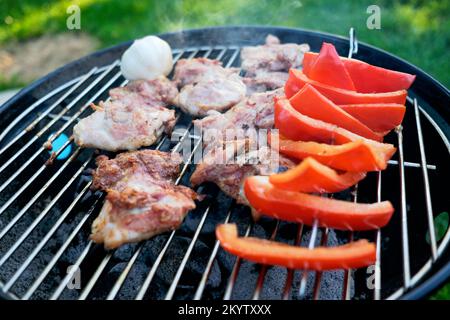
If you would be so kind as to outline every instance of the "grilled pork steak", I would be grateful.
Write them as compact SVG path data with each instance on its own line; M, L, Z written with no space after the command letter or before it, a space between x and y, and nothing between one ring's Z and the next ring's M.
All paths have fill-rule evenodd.
M243 183L246 177L257 175L269 175L291 167L295 166L295 162L281 155L276 154L274 159L272 152L278 152L267 146L260 147L256 150L250 147L253 142L250 139L225 141L213 147L204 157L202 162L198 164L194 172L191 177L191 184L195 186L207 181L217 184L224 193L235 199L239 204L249 205L242 191ZM225 149L232 152L224 152Z
M309 45L305 44L300 44L300 45L292 43L280 44L280 40L276 37L272 35L268 35L265 44L260 46L244 47L241 52L242 69L245 71L247 76L256 75L259 71L274 72L280 71L284 72L288 72L290 68L297 68L301 66L303 59L303 54L310 50Z
M174 80L181 88L175 104L181 108L182 110L195 116L204 116L211 110L222 112L227 110L245 97L246 87L239 75L239 69L231 68L223 68L220 61L203 58L188 59L179 60L175 68L174 76Z
M274 97L285 95L282 88L277 90L260 93L255 93L245 99L223 114L218 112L209 112L209 115L203 119L195 120L194 123L198 130L205 131L210 129L217 130L225 137L225 132L227 131L240 130L247 131L251 129L269 129L273 127L274 123Z
M73 131L75 141L78 146L97 148L110 151L127 150L135 150L142 146L149 146L156 142L163 132L170 133L175 123L175 111L165 107L172 103L178 92L176 86L164 76L156 80L146 81L135 81L122 88L115 88L110 91L111 100L101 103L97 106L93 105L95 112L75 125Z
M143 240L166 231L176 229L182 222L188 211L195 208L194 200L198 195L188 187L175 185L174 180L179 174L179 167L182 162L182 157L177 153L173 154L154 150L143 150L139 151L122 153L111 159L103 155L97 158L97 168L93 175L93 188L102 190L107 192L106 200L99 215L93 223L91 239L98 243L103 243L106 249L115 248L125 243Z
M244 47L241 52L242 68L245 72L244 82L247 87L247 95L257 92L262 92L283 87L289 77L288 72L290 68L299 68L302 64L304 52L309 51L309 46L305 44L298 45L293 43L281 44L279 39L272 35L268 35L264 46Z
M251 95L258 92L264 92L277 89L283 87L288 79L289 75L287 72L276 72L258 71L255 75L251 77L246 77L242 79L247 87L247 95Z

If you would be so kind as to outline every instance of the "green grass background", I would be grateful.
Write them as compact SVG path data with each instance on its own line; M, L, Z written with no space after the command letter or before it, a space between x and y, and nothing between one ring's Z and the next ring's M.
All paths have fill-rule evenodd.
M395 54L417 65L435 77L446 86L450 87L450 0L360 0L215 0L80 0L76 1L0 0L0 46L12 41L19 41L45 34L64 32L85 32L99 39L102 48L153 33L175 31L187 28L231 24L259 24L307 28L346 36L350 27L356 27L358 38L362 41L379 47ZM67 16L66 9L70 4L77 4L81 9L81 31L67 30L66 23ZM366 26L367 6L377 4L381 9L381 30L369 30ZM4 80L0 74L0 90L25 84L19 79ZM450 299L450 284L434 295L432 299Z

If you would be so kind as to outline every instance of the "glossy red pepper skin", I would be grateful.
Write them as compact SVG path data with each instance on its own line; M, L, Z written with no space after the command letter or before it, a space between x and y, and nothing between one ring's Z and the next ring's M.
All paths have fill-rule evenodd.
M282 136L291 140L310 141L329 144L343 144L360 140L365 141L368 145L372 145L377 149L391 149L391 145L364 138L356 134L332 124L303 115L291 106L289 100L283 98L276 100L274 118L275 128L277 128Z
M416 76L371 65L365 62L355 59L340 57L341 60L354 84L356 91L362 93L383 93L409 89L414 81ZM319 55L318 53L308 52L304 54L303 65L303 71L305 75L309 76L313 69Z
M339 105L344 111L350 114L375 132L383 132L385 133L393 129L402 123L405 114L406 108L404 105L396 104L354 104L352 105Z
M376 257L376 246L366 240L360 240L336 247L321 247L310 250L308 248L290 245L273 241L264 240L252 237L243 238L238 236L237 228L235 224L223 224L216 227L216 236L224 250L239 257L258 263L270 265L277 265L292 269L315 270L320 271L338 269L353 269L368 266L374 264Z
M353 172L357 172L378 171L386 169L389 160L397 150L394 146L389 144L371 144L369 140L361 140L339 145L332 145L314 142L297 141L293 141L280 136L278 142L279 152L290 157L301 160L310 157L325 165L338 170ZM269 135L269 144L273 136Z
M275 187L269 181L269 177L265 176L254 176L246 179L244 183L244 192L247 199L253 208L263 215L283 220L311 225L316 221L323 227L327 227L342 230L368 230L380 228L386 225L389 221L394 211L392 204L388 201L379 202L371 204L350 202L297 192L290 191Z
M307 83L301 90L292 97L289 100L292 107L301 113L314 119L321 120L328 123L333 124L366 138L377 141L383 141L383 136L375 132L343 109L334 104L333 102L324 96L316 89Z
M269 180L275 187L291 191L295 191L307 193L333 193L342 191L354 185L360 181L366 176L366 172L347 172L339 174L334 170L323 164L311 157L308 157L295 167L279 174L272 174L269 178Z
M285 85L285 94L287 98L290 98L300 90L308 83L318 90L318 91L336 104L341 105L352 104L390 103L403 104L406 102L407 90L402 90L383 93L363 93L342 89L327 85L321 83L310 79L300 70L290 69L289 73L289 77Z
M338 88L355 91L355 87L351 78L340 58L335 48L332 44L324 42L319 54L311 65L309 69L308 77L313 80L328 85Z

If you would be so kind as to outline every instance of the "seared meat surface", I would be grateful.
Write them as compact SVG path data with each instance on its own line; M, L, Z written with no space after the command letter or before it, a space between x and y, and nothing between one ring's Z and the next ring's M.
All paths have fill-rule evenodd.
M115 88L110 91L110 100L106 102L100 102L98 106L93 105L94 113L83 119L74 126L73 133L76 144L83 147L91 147L110 151L127 150L135 150L142 146L149 146L156 142L163 132L170 133L175 123L175 111L165 107L172 103L178 92L176 86L165 77L150 81L135 81L122 88Z
M222 112L227 110L245 97L246 87L238 73L240 69L228 68L223 68L220 61L203 58L187 59L183 59L178 62L175 68L174 76L174 80L181 88L180 92L176 100L175 104L181 108L184 112L197 116L205 116L211 110Z
M167 106L173 103L178 93L176 85L171 81L165 77L161 77L152 81L139 80L133 81L123 87L113 88L109 93L112 100L119 100L123 102L127 101L128 99L135 104L149 106Z
M269 129L273 127L274 123L274 97L285 95L283 89L277 89L277 90L260 93L255 93L245 99L223 114L218 112L210 112L208 116L202 119L196 120L193 122L197 129L204 133L207 130L211 129L220 131L224 135L226 131L240 130L247 131L251 129Z
M267 35L266 42L263 46L244 47L241 52L242 68L245 72L244 82L247 87L247 95L257 92L262 92L283 87L289 77L288 72L290 68L299 68L302 64L304 52L309 51L309 46L305 44L298 45L293 43L281 44L279 39L272 35Z
M177 153L172 154L153 150L138 151L122 153L112 160L105 156L98 156L97 161L97 168L93 175L93 188L102 190L107 192L106 200L99 215L93 223L91 238L97 243L104 243L105 248L110 249L129 242L136 242L166 231L176 229L182 222L188 211L195 208L194 200L198 197L194 191L184 186L176 186L173 181L179 174L179 167L182 162L182 157Z
M288 72L290 68L297 68L301 66L303 59L303 54L309 50L309 46L306 44L300 44L300 45L292 43L280 44L280 40L276 37L272 35L267 35L266 42L263 46L244 47L241 52L242 69L245 71L247 76L256 75L259 71L274 72L280 71L284 72Z
M278 154L278 151L272 149L268 146L264 146L255 148L250 139L225 141L213 147L204 157L201 163L197 165L196 169L191 177L191 183L195 186L207 181L217 184L224 193L235 199L240 204L249 205L242 191L243 183L246 177L257 175L269 175L280 171L280 168L291 168L296 164L291 160Z
M284 87L285 84L288 79L289 75L287 72L276 72L258 71L254 76L250 77L244 77L243 80L247 88L247 95L250 95L254 93L260 92L264 92Z

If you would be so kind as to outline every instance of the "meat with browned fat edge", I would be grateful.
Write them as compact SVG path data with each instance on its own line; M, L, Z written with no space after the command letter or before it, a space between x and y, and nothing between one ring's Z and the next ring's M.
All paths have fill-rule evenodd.
M170 133L175 123L175 111L165 107L173 103L178 91L175 85L165 77L149 81L138 80L130 83L124 87L112 89L110 93L111 99L105 102L100 102L98 106L93 105L95 112L87 117L82 119L74 126L73 133L76 144L83 147L91 147L110 151L129 150L135 150L143 146L151 145L157 141L163 132Z
M103 156L97 157L97 168L93 175L93 188L102 190L107 192L106 200L99 215L93 223L91 237L95 242L104 244L107 249L115 248L125 243L143 240L160 233L178 228L188 211L195 208L194 200L198 197L196 193L188 187L175 185L173 180L179 175L182 158L178 153L169 153L153 150L138 151L121 153L113 159Z
M239 75L239 69L233 68L223 68L220 61L203 58L196 58L194 59L183 59L178 61L174 73L174 80L180 88L180 92L176 99L175 104L184 111L194 116L204 116L211 110L222 112L227 110L245 97L246 87Z

